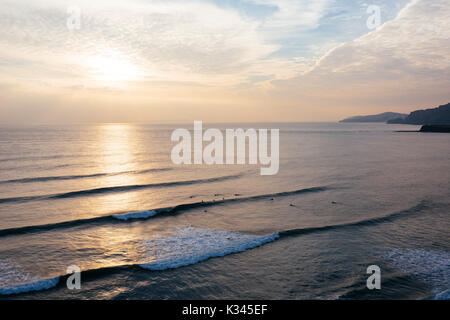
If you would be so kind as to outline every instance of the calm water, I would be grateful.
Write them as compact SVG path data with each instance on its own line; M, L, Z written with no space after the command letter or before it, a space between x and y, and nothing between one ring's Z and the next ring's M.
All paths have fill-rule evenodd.
M280 172L274 176L259 176L259 166L244 165L224 166L174 166L170 159L172 130L180 126L113 124L115 125L18 127L0 128L0 298L55 299L63 298L134 299L251 299L398 299L449 298L450 280L450 135L434 133L399 133L394 130L416 130L416 127L379 124L277 124L219 125L222 129L243 127L280 128ZM65 287L67 266L78 265L83 272L81 290L70 291ZM371 291L366 288L366 270L371 264L381 267L382 290ZM192 123L181 127L192 129Z

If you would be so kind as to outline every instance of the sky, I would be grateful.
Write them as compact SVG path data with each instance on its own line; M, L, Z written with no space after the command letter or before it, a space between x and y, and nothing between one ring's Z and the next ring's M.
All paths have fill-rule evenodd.
M310 1L300 0L101 0L92 1L81 0L0 0L0 124L32 123L139 122L189 122L197 119L207 122L336 121L349 116L379 113L389 111L409 113L414 110L433 107L450 102L450 2L446 0L379 0L375 1L323 0Z

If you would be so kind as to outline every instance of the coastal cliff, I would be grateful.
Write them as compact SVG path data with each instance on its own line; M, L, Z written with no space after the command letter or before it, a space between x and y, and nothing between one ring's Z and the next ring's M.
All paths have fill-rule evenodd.
M362 116L356 116L344 119L339 122L342 122L361 123L382 122L386 122L393 119L401 119L407 117L407 114L396 113L392 112L386 112L381 114Z
M388 120L387 123L392 124L401 124L424 125L450 125L450 103L446 104L447 105L442 105L437 108L422 110L418 110L410 113L407 117L403 118L399 118Z
M450 125L424 125L420 130L420 132L429 132L446 133L450 133Z

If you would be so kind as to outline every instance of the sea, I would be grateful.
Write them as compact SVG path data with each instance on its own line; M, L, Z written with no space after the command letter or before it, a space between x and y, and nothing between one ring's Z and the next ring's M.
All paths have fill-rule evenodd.
M221 165L175 165L171 159L171 133L178 128L193 129L193 123L177 124L113 124L6 126L0 127L0 299L285 299L289 300L318 299L450 299L450 133L398 132L419 130L417 126L370 123L238 123L204 124L204 128L233 129L279 129L279 172L274 175L260 175L260 165L249 164ZM374 275L381 281L378 289L368 285ZM67 284L79 279L79 288ZM373 266L378 267L378 274L372 274Z

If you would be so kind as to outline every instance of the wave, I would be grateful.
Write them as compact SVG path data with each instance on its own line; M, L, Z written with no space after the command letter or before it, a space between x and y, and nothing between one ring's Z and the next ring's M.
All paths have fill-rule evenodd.
M273 241L278 238L278 234L273 234L258 236L232 231L225 231L199 228L190 226L177 228L169 235L157 237L144 241L143 245L146 250L147 256L146 261L133 264L113 266L87 270L82 272L82 276L84 280L97 277L138 267L144 269L155 271L177 268L198 263L212 258L219 257L252 249ZM63 286L71 274L67 274L52 278L39 280L9 287L0 287L0 295L9 295L41 290L49 289L57 286L60 281Z
M39 279L39 277L28 272L24 270L16 263L12 260L7 258L0 261L0 295L6 295L15 294L32 291L36 291L48 289L55 286L58 282L60 278Z
M111 215L82 219L72 220L63 222L41 225L27 226L0 230L0 237L5 236L22 234L34 232L45 231L62 228L69 228L92 223L110 223L140 219L147 219L162 214L167 214L174 215L189 210L197 208L215 206L230 203L236 203L261 200L265 199L303 194L324 191L329 189L329 187L321 186L323 187L314 187L283 192L243 197L232 198L214 201L206 201L187 203L182 204L169 207L165 207L135 212L119 213Z
M47 160L62 159L81 158L104 157L108 157L117 156L121 154L119 153L99 154L95 154L89 153L87 154L71 154L61 155L39 156L28 156L16 157L4 158L0 158L0 162L26 161ZM133 155L139 155L144 153L136 153Z
M54 155L50 156L36 156L22 157L4 158L0 159L0 162L4 162L23 161L28 161L45 160L60 159L74 157L74 156L57 155Z
M280 232L280 237L289 237L293 236L304 235L312 233L328 231L341 229L367 226L371 226L387 222L391 222L402 217L413 214L418 213L430 207L431 202L427 201L421 201L419 204L408 209L392 213L384 216L371 218L347 223L306 228L294 229L283 231Z
M169 215L175 215L192 209L236 203L255 201L272 198L325 191L331 188L322 186L275 193L217 200L186 203L173 206L133 212L120 213L104 216L66 221L62 222L42 225L27 226L0 230L0 237L5 236L22 234L64 228L70 228L82 225L97 223L104 223L125 222L131 220L145 220L162 214ZM387 222L391 222L402 217L419 213L431 207L430 201L421 201L419 204L408 209L392 213L384 216L339 224L330 225L315 227L302 228L280 231L279 233L282 238L308 234L312 233L329 231L346 228L350 228L374 225Z
M251 235L230 231L220 231L193 227L189 226L180 228L171 236L147 240L144 245L153 261L139 265L141 268L152 270L160 270L173 269L197 263L215 257L220 257L234 253L241 252L254 248L275 240L279 237L277 233L261 236Z
M32 196L17 197L5 198L0 198L0 203L23 202L42 200L47 200L80 197L90 196L99 194L114 193L133 191L137 190L155 188L160 188L176 186L187 185L216 182L239 178L241 174L231 175L226 176L202 179L179 181L167 182L148 184L132 185L118 186L106 187L91 189L75 191L57 194Z
M369 292L366 287L366 283L365 279L358 278L350 285L346 287L347 291L338 298L343 299L414 299L437 300L450 300L450 252L442 250L418 248L397 247L395 248L387 248L381 257L380 265L384 265L384 276L382 281L384 289L377 294L376 292Z
M445 300L450 300L450 252L435 250L430 250L414 248L392 248L387 253L384 258L394 267L402 272L420 280L432 286L432 292L434 295L434 299Z
M59 277L54 277L56 278L52 278L40 280L33 282L22 284L15 286L3 288L0 287L0 295L9 295L22 293L34 291L40 291L49 289L56 286L57 285L59 281Z
M182 204L171 207L160 208L148 211L136 212L113 215L111 217L122 220L135 219L146 219L161 213L172 214L176 214L180 212L192 209L206 207L214 206L231 203L242 202L256 201L271 198L289 196L306 193L318 192L327 190L330 187L326 187L314 187L283 192L243 197L231 198L219 200L195 202ZM1 236L1 229L0 234Z
M450 300L450 289L449 289L447 290L446 290L437 294L432 298L435 300Z
M112 215L112 217L117 219L126 221L132 219L146 219L155 216L158 212L155 210L148 210L144 211L136 212L122 214Z
M115 221L112 216L103 216L99 217L89 218L84 219L80 219L55 223L39 225L28 226L13 228L4 229L0 230L0 237L30 233L36 232L47 231L57 229L70 228L82 225L93 223L97 223L111 221Z
M81 175L69 175L53 176L31 177L25 178L15 179L0 181L0 184L21 183L25 183L44 182L51 181L72 180L90 178L104 177L121 175L126 174L143 174L147 173L154 172L168 171L174 168L152 168L154 169L138 170L134 170L118 172L108 173L100 173Z
M107 267L82 271L84 278L93 278L138 267L143 270L158 271L178 268L195 264L213 258L246 251L283 238L339 229L374 225L395 220L403 216L420 212L427 207L427 203L423 201L416 206L378 218L367 219L349 223L282 231L263 235L255 235L234 231L224 231L207 229L190 226L177 228L168 235L158 236L144 241L143 246L148 260L132 264ZM448 287L448 271L450 260L447 252L435 252L413 249L394 249L389 253L388 258L405 271L416 275L429 277L430 282ZM63 275L55 278L46 279L7 288L0 288L0 294L7 295L51 288L57 285L60 278L65 279L70 275ZM120 220L138 219L144 216L151 217L158 213L150 211L121 216ZM436 292L435 299L448 299L450 292L446 291ZM268 197L269 195L247 197L247 199L254 199ZM283 192L282 196L289 192ZM112 218L112 216L102 218Z

